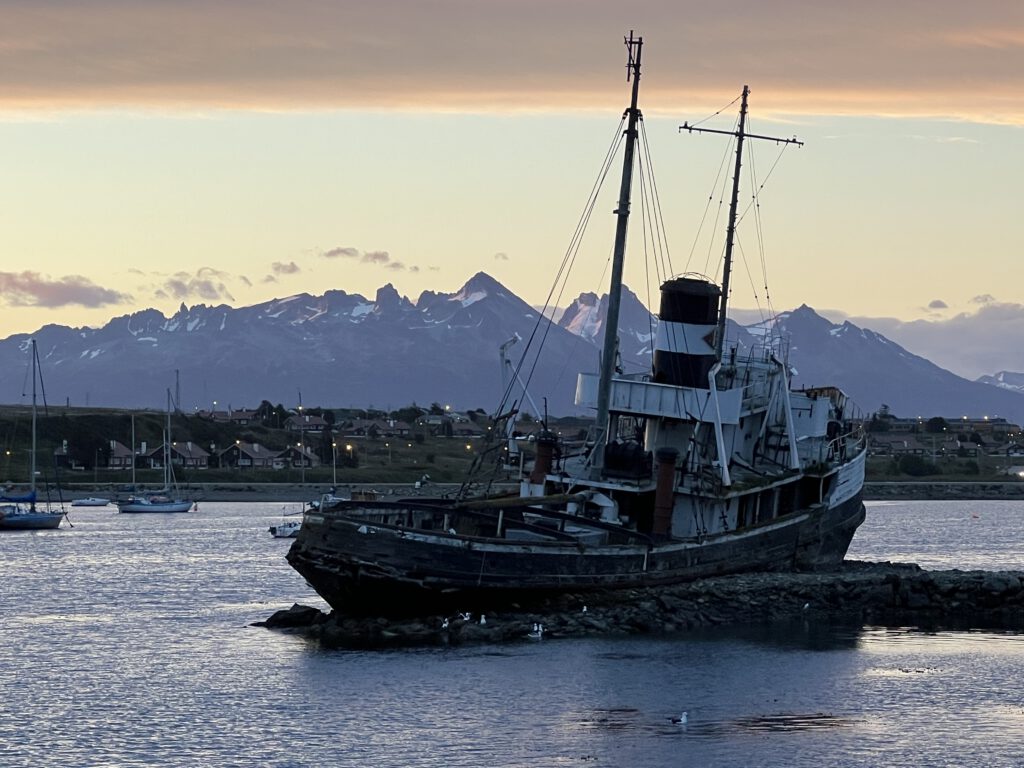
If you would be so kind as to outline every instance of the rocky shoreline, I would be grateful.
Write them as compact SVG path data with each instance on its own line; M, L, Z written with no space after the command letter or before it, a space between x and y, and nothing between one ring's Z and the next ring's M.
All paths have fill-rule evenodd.
M826 573L755 573L721 577L665 587L566 595L527 607L516 607L482 615L433 616L410 619L346 616L333 611L330 615L308 606L294 605L255 625L305 635L326 647L358 649L520 642L542 639L668 634L717 625L779 622L797 617L818 621L852 621L885 626L918 626L926 628L1024 630L1024 571L925 571L917 565L848 561L838 571Z

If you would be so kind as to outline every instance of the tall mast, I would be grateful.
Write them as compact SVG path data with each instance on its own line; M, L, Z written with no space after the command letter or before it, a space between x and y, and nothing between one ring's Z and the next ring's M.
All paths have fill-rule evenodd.
M723 267L722 290L718 323L715 341L715 352L718 359L722 358L726 330L727 312L737 216L739 187L744 138L754 138L774 141L778 144L795 144L802 147L803 143L797 140L751 134L746 133L745 128L749 90L749 86L743 85L738 129L734 131L725 131L694 127L684 123L680 130L731 135L736 137L736 147L734 173L727 230L727 237Z
M596 416L597 436L592 463L594 477L599 476L604 463L604 446L610 437L609 422L609 412L611 384L615 364L625 248L630 207L632 176L637 128L637 124L641 117L638 107L638 95L642 46L642 37L634 38L632 30L625 42L628 51L627 81L632 78L631 104L626 113L627 118L626 139L619 199L616 211L617 219L607 313L605 324Z
M172 401L170 387L167 390L167 401L166 424L164 435L164 488L169 490L171 486L170 477L171 476L170 469L171 454L170 447L170 439L171 413Z
M36 387L37 369L37 351L36 342L33 338L31 342L31 346L32 392L31 433L30 474L30 492L34 494L36 486L37 418L37 391Z

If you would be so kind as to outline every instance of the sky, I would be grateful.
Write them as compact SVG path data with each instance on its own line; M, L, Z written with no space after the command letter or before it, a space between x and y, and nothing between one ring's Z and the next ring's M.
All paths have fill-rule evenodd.
M722 137L679 132L684 122L731 130L742 85L750 85L750 131L803 140L802 148L748 141L741 207L748 212L741 225L732 307L769 312L808 304L829 317L870 327L964 376L1024 369L1024 194L1024 5L1018 2L738 0L726 6L689 0L612 3L605 0L378 0L374 2L131 0L0 0L0 337L31 332L48 323L90 327L150 306L171 315L181 303L244 306L299 293L337 289L370 297L387 282L414 300L424 290L454 292L477 271L486 271L530 303L544 304L629 98L622 38L632 30L644 38L640 99L671 263L659 274L646 267L642 205L635 193L626 281L646 301L666 274L716 273L717 247L701 238L723 226L721 172L730 154ZM559 302L606 287L618 169L610 174Z

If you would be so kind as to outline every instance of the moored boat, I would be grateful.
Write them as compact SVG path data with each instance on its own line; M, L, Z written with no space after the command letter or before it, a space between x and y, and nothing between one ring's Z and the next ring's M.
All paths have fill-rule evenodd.
M686 274L663 282L651 371L627 376L616 370L617 331L634 149L640 115L637 105L642 40L631 37L627 41L632 84L605 333L600 374L579 374L576 404L596 408L596 437L583 452L571 455L547 429L536 438L534 463L523 471L518 497L452 500L344 501L309 512L287 559L331 606L344 613L415 614L493 607L589 590L646 587L736 572L829 568L841 563L864 513L862 494L866 445L851 402L837 388L792 389L782 344L767 337L755 348L726 345L726 315L743 141L754 136L744 131L748 91L744 87L736 140L736 161L721 284Z
M197 508L197 504L179 492L173 472L171 447L171 396L169 388L167 394L166 424L163 434L162 459L163 471L163 488L136 492L125 499L116 501L120 513L183 513ZM135 469L133 456L132 479L132 486L135 486ZM134 450L134 433L133 435L133 452Z
M270 526L268 530L272 534L274 538L297 538L301 525L301 521L288 521Z
M59 528L65 513L63 509L56 509L48 504L44 506L37 500L36 483L37 476L36 465L37 439L37 382L41 382L38 352L35 339L30 342L32 389L31 418L31 448L29 454L29 491L23 494L0 493L0 530L50 530Z
M100 507L110 505L110 499L99 497L86 497L73 500L70 506L89 507Z

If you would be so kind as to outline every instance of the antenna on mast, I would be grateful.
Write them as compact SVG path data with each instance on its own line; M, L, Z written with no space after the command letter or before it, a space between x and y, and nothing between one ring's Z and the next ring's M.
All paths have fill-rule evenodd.
M777 144L803 146L803 142L796 139L767 136L747 133L745 127L749 86L743 85L739 123L737 131L728 131L692 126L686 123L679 127L679 131L722 134L734 136L737 142L733 184L728 221L726 247L723 268L722 290L719 311L718 326L715 336L715 349L716 357L721 360L724 345L733 251L738 203L738 199L743 143L746 138L773 141Z

